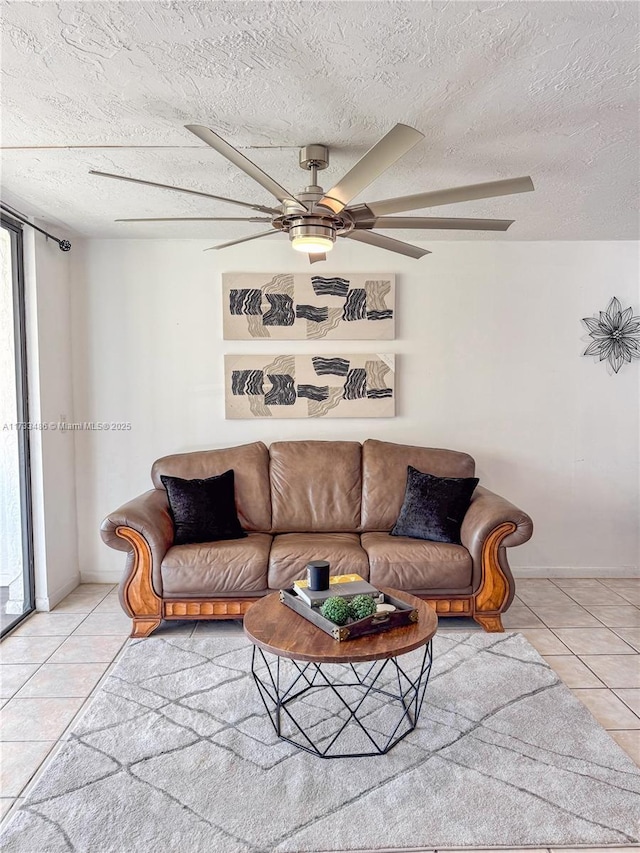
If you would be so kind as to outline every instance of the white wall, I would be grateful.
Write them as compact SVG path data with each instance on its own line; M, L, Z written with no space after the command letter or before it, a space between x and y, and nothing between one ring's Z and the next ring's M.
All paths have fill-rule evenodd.
M321 272L397 272L397 340L380 344L324 341L313 345L325 352L396 352L398 416L394 419L224 421L223 353L310 352L308 342L223 342L220 305L221 271L305 271L309 265L283 242L269 238L218 253L202 251L211 241L90 240L73 253L73 335L76 420L132 422L132 431L76 433L79 556L83 580L118 580L124 557L101 544L98 525L105 514L150 486L149 471L153 459L168 453L262 440L306 438L362 440L369 437L468 451L476 457L481 482L528 510L537 528L531 542L509 553L517 574L616 575L637 574L639 545L639 363L624 367L618 375L609 375L604 365L582 357L586 333L579 319L605 308L612 294L639 310L638 244L629 242L589 243L434 242L433 253L419 262L343 241Z
M61 252L57 244L25 226L24 235L28 364L29 418L32 423L55 425L62 419L73 420L73 408L70 285L70 255ZM75 445L73 433L50 428L46 430L34 429L30 431L30 441L36 605L39 610L50 610L79 584L76 514ZM39 221L39 226L57 232L56 228Z

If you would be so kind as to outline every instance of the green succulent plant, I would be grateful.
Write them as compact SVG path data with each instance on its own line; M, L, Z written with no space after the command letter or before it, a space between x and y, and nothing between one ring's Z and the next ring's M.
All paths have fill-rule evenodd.
M324 602L321 607L321 612L324 617L335 624L340 625L344 625L348 620L350 613L349 603L343 597L331 597Z
M355 620L363 619L374 614L377 608L376 602L374 600L371 596L365 594L361 594L354 597L350 603L350 615Z

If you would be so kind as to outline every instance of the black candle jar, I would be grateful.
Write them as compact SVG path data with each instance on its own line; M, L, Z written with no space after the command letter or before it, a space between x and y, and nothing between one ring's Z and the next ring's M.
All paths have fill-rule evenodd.
M307 578L309 589L313 591L323 591L329 589L330 569L330 563L323 560L311 561L307 566Z

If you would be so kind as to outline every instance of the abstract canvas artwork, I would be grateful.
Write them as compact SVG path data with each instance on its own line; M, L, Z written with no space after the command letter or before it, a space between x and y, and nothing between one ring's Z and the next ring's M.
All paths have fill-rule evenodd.
M395 413L394 372L394 356L385 354L303 355L225 355L225 391L226 415L228 419L241 418L392 417Z
M224 340L272 339L277 340L314 340L325 339L358 340L388 340L394 338L395 275L391 274L349 274L330 276L307 273L301 274L288 274L227 273L222 275Z

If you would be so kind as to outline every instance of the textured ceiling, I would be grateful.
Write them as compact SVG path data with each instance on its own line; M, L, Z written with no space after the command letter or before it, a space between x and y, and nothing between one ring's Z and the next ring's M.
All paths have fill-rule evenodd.
M297 166L298 146L318 141L331 146L331 167L320 175L326 188L397 121L413 125L425 133L425 140L373 184L357 201L530 174L537 188L534 193L429 209L423 215L499 217L517 219L507 235L460 233L461 239L638 239L639 99L637 70L638 4L634 2L354 2L184 2L10 2L2 4L2 185L6 200L20 200L26 213L41 215L85 235L227 239L261 230L261 225L240 223L165 225L115 224L115 217L243 215L239 208L154 189L132 186L90 176L88 169L108 171L269 204L271 196L181 127L186 123L207 123L287 187L299 190L307 177ZM453 232L430 232L422 241L456 238ZM412 232L395 232L393 236L408 239ZM43 151L36 146L64 146Z

